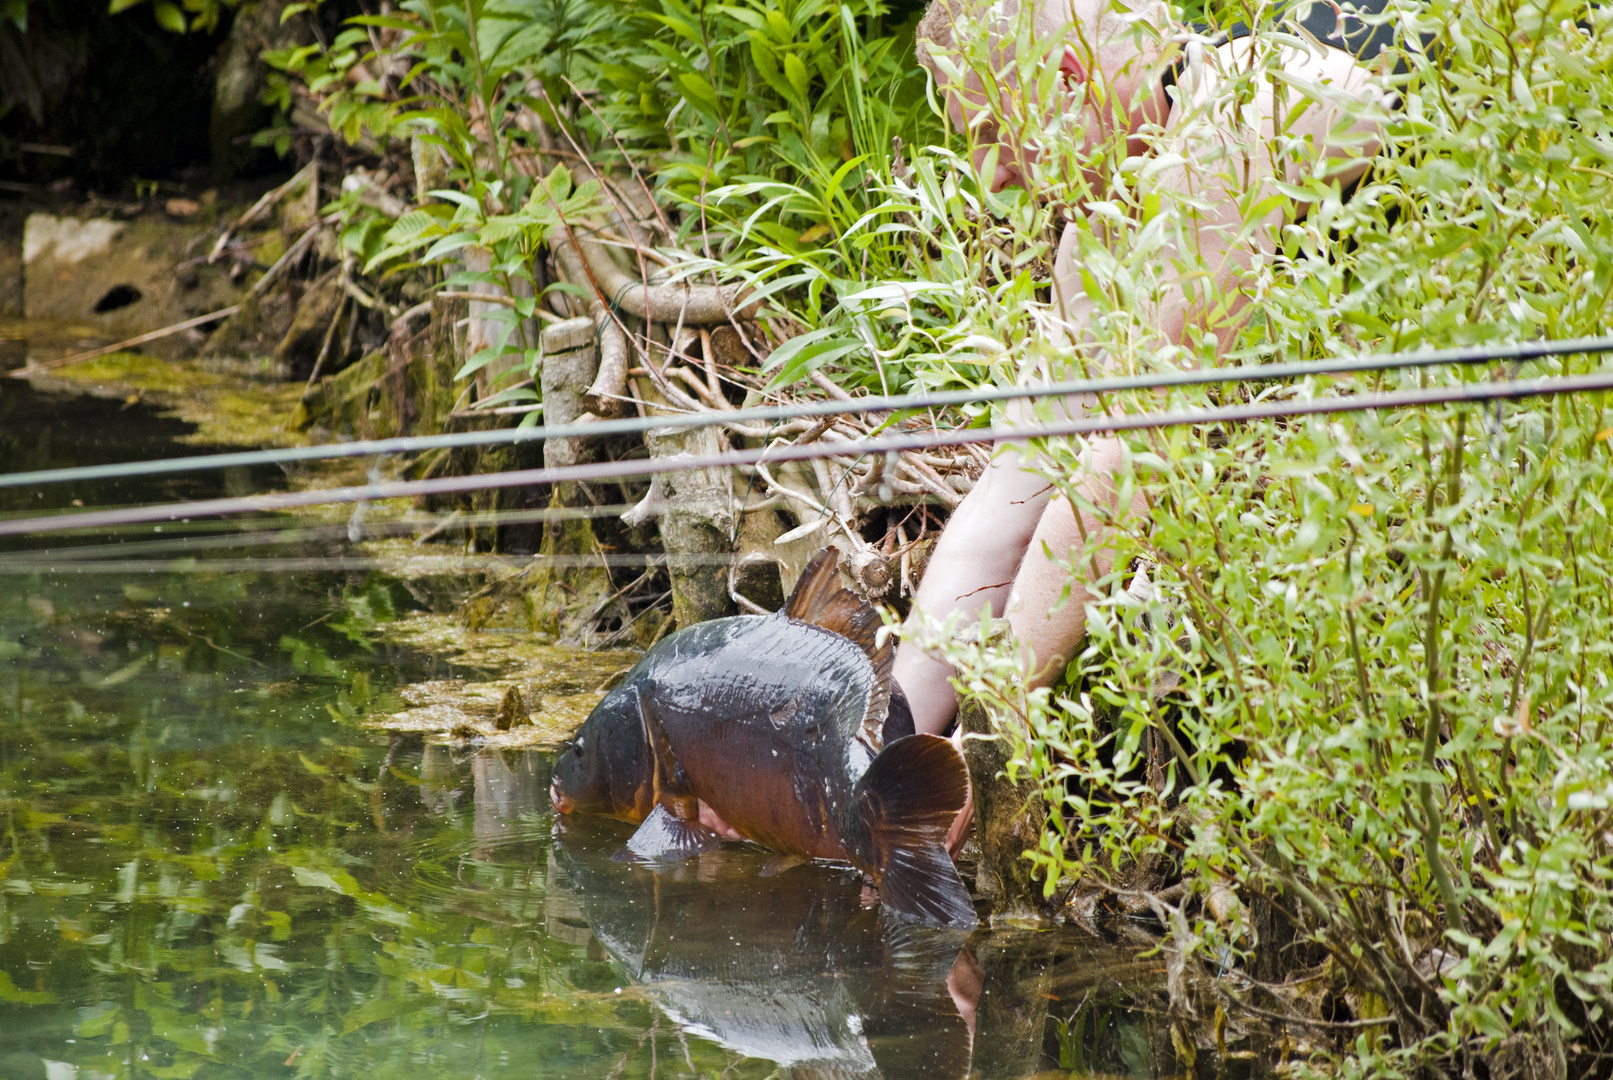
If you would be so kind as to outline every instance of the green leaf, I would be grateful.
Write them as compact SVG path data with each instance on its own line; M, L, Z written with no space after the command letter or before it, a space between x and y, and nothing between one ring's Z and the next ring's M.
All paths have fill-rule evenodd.
M454 381L459 381L468 377L494 361L504 354L506 350L500 345L491 345L482 349L470 356L453 377Z
M427 194L453 203L480 216L482 211L481 204L475 197L454 189L433 189Z
M516 403L540 402L540 396L529 387L511 387L503 390L486 399L477 402L473 408L478 409L489 409ZM515 368L506 373L500 379L524 374L523 369Z
M794 384L808 377L815 370L864 347L861 342L841 339L810 344L798 350L784 361L778 373L769 383L769 388L777 388Z
M488 219L478 232L480 246L489 246L522 233L525 224L522 218L514 215L500 215Z
M439 221L434 215L422 210L415 210L405 214L394 223L383 236L383 241L389 245L408 244L418 239L429 230L440 225Z
M10 974L0 969L0 1001L23 1005L53 1004L58 1000L56 994L46 991L24 991L15 986Z
M803 63L794 52L786 54L784 61L784 73L797 95L795 103L804 109L809 101L810 77Z
M702 76L692 73L685 73L678 76L678 83L692 96L714 107L718 101L718 95L708 80Z
M184 15L176 5L165 0L161 0L153 6L153 15L158 25L169 32L181 34L186 33L187 25Z
M794 40L794 30L789 21L777 8L770 7L766 13L766 24L780 44L787 44Z
M439 240L428 249L422 258L423 262L431 262L476 242L476 234L467 232L460 232L444 237Z
M766 18L760 13L729 5L715 5L710 10L721 13L753 29L760 29L768 24Z

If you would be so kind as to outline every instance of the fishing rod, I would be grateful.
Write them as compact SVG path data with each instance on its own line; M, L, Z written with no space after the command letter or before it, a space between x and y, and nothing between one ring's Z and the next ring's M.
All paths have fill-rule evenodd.
M52 576L98 574L122 575L171 573L198 570L210 573L263 572L297 572L379 570L397 573L399 560L379 556L302 557L218 559L120 559L51 563L40 560L8 560L0 557L0 574L48 574ZM642 569L732 565L737 556L716 554L600 554L569 556L455 555L412 556L409 563L435 574L476 572L490 570L544 566L557 569L580 568Z
M179 535L166 539L125 541L109 544L68 546L0 554L0 559L15 562L72 561L93 560L111 552L119 557L174 553L178 558L192 553L237 548L285 546L351 537L351 524L339 518L328 523L270 518L250 521L256 527L242 529L240 521L194 522L187 525L187 532L193 529L212 535ZM429 537L482 527L594 519L620 515L633 509L632 503L579 507L549 507L537 510L466 512L456 510L447 514L398 518L367 518L360 524L365 539L414 534L418 543ZM233 531L198 529L209 524L231 526ZM149 529L139 535L150 535Z
M983 441L1022 443L1038 439L1291 417L1521 399L1613 389L1613 370L1589 375L1479 383L1271 404L1240 405L1166 413L1089 417L1031 427L964 429L878 436L852 443L808 443L689 456L599 462L413 481L394 481L331 489L268 494L14 519L0 522L0 537L146 522L169 521L247 512L272 512L310 506L569 482L586 482L691 470L778 463L844 455L851 448L864 455L930 449Z
M1156 374L1073 380L1036 386L935 392L804 402L794 404L593 421L583 424L505 428L486 431L390 438L4 474L0 474L0 487L26 486L239 467L246 467L543 441L552 438L573 438L642 433L650 429L701 427L878 412L898 412L978 403L1248 382L1504 361L1524 361L1563 355L1613 352L1613 335L1360 357L1222 368L1212 367Z

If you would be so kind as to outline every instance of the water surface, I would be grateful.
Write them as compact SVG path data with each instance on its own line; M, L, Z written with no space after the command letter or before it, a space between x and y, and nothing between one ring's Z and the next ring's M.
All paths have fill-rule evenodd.
M15 1079L359 1076L860 1078L1168 1074L1176 1070L1158 996L1160 965L1136 949L1061 932L936 932L895 923L869 904L857 874L815 865L764 876L767 854L739 844L661 873L612 860L629 830L613 822L557 821L547 803L548 753L454 747L362 729L364 715L396 706L404 684L476 676L427 651L388 643L387 623L463 596L474 581L404 582L375 571L305 569L290 573L208 570L217 548L157 571L67 572L10 547L0 565L0 1078ZM7 470L185 453L186 425L127 402L0 387ZM266 479L195 474L157 484L0 491L0 511L207 496ZM309 548L287 539L286 553L340 555L340 540ZM154 536L130 533L72 543L153 542Z

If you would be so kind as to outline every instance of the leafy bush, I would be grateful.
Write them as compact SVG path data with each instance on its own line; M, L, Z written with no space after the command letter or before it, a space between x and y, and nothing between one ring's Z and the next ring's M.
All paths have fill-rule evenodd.
M1594 333L1606 326L1613 287L1613 140L1602 99L1613 72L1613 10L1540 0L1432 0L1393 7L1405 68L1382 76L1400 100L1349 104L1384 132L1367 177L1347 201L1307 140L1249 138L1236 119L1273 73L1276 48L1261 49L1170 129L1143 132L1144 155L1118 138L1084 140L1073 116L1038 117L1009 103L997 120L1043 147L1028 195L987 191L925 99L904 30L884 8L760 2L414 3L375 28L284 65L315 76L406 56L389 88L347 75L327 101L333 120L383 140L409 134L447 152L457 198L356 236L353 248L381 270L433 241L511 243L495 266L515 274L544 241L545 220L495 239L481 231L530 205L531 177L509 165L534 144L524 109L604 163L645 165L681 217L676 238L708 270L747 275L800 332L771 355L775 385L798 382L820 367L845 384L893 390L1063 377L1102 364L1115 373ZM1607 1049L1613 922L1608 646L1607 420L1597 397L1129 434L1118 506L1145 495L1149 518L1107 516L1117 571L1095 585L1087 641L1059 694L1024 693L1015 651L930 638L962 665L964 687L1004 715L1056 812L1039 855L1050 890L1146 888L1162 860L1182 875L1186 899L1166 913L1178 955L1274 975L1315 959L1353 1018L1319 1069L1392 1075L1444 1058L1489 1054L1490 1075L1537 1074ZM1225 292L1198 248L1205 206L1163 185L1162 170L1180 162L1229 187L1241 213L1229 230L1264 238L1273 257ZM1509 370L1440 370L1251 388L1259 401L1485 379ZM1073 349L1049 267L1067 225L1089 314ZM1131 412L1223 401L1235 391L1212 388L1114 396L1102 407ZM1173 288L1187 291L1194 320L1182 347L1160 348L1155 316ZM1209 16L1251 23L1266 46L1301 43L1261 5L1222 4ZM1076 444L1042 445L1049 479L1078 502ZM1239 186L1249 154L1275 155L1283 182ZM1020 86L1049 77L1027 30L1016 56ZM1596 371L1594 358L1531 362L1530 375ZM989 58L969 51L944 61L995 79ZM1244 904L1202 903L1227 886ZM1243 298L1257 316L1237 330ZM1097 85L1092 105L1117 109Z
M1142 492L1151 514L1123 517L1078 489L1077 446L1044 445L1048 479L1107 522L1117 570L1094 586L1087 639L1060 694L1023 692L1015 650L930 639L964 665L963 687L1015 722L1021 759L1057 810L1040 854L1048 889L1158 887L1145 870L1162 859L1180 867L1188 898L1170 917L1175 948L1219 971L1232 956L1270 974L1285 921L1326 963L1308 974L1343 989L1353 1026L1314 1064L1330 1075L1399 1075L1443 1061L1486 1059L1489 1075L1582 1075L1608 1047L1613 965L1613 744L1610 652L1609 419L1600 394L1508 404L1172 429L1128 435L1117 505ZM1399 107L1383 116L1385 145L1348 202L1325 177L1239 192L1247 230L1267 199L1316 199L1308 215L1272 230L1275 258L1242 283L1260 314L1236 339L1234 357L1290 360L1355 352L1595 334L1606 329L1613 280L1607 88L1613 78L1613 9L1533 0L1430 1L1391 12L1408 41ZM1202 360L1231 299L1191 282L1202 334L1181 353L1153 347L1147 319L1168 286L1167 259L1210 280L1184 230L1199 209L1154 187L1147 164L1110 146L1045 166L1070 189L1096 171L1105 195L1075 220L1086 296L1095 306L1087 337L1121 371ZM1195 144L1206 176L1235 169L1242 153L1314 154L1314 147L1244 143L1195 131L1249 98L1259 62L1174 134L1154 132L1156 158ZM1500 365L1256 388L1259 401L1511 376ZM1015 345L1020 373L1051 349L1026 337L1025 317L994 319L975 331ZM1104 407L1129 412L1210 404L1221 391L1118 395ZM1600 371L1597 356L1530 362L1527 376ZM1204 900L1229 885L1251 906L1213 917Z

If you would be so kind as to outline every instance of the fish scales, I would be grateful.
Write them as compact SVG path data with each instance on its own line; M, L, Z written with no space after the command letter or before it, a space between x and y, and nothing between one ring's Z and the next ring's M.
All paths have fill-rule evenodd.
M741 833L762 844L818 858L845 858L838 814L872 755L851 749L872 693L873 670L856 645L823 629L781 616L719 619L692 627L689 639L663 657L647 657L638 684L654 686L656 710L690 790ZM782 787L794 794L793 800L768 797ZM782 712L789 716L782 725L773 718Z
M891 645L878 639L879 614L837 584L836 556L830 548L813 559L782 613L714 620L682 629L655 646L600 703L556 764L551 796L561 814L586 809L641 823L626 852L653 861L684 858L715 847L721 839L698 821L703 802L745 838L793 857L847 861L873 876L885 904L912 918L940 925L974 925L973 907L944 847L945 830L968 800L968 773L955 746L934 735L908 735L885 746L883 733L901 699L890 680Z

